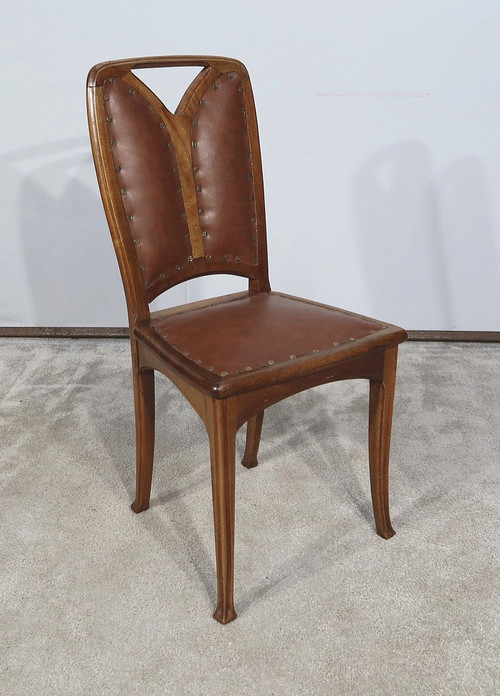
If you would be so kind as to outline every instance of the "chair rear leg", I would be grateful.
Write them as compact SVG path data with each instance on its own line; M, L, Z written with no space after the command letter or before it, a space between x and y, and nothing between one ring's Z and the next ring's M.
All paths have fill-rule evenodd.
M217 579L217 607L213 617L221 623L226 624L236 618L233 596L234 578L234 527L235 505L235 461L236 415L226 400L212 399L211 404L211 412L207 425L210 442L214 520Z
M134 392L136 439L136 495L135 500L131 507L134 512L138 513L148 509L149 507L154 455L155 422L155 396L154 373L152 369L141 371L134 368Z
M241 464L247 468L252 468L258 465L258 461L257 458L263 423L264 411L260 411L250 418L247 424L246 441L246 445L244 455Z
M391 538L395 533L391 524L389 509L389 459L397 359L397 347L384 351L381 377L381 381L370 380L369 431L369 454L370 476L372 499L377 534L386 539Z

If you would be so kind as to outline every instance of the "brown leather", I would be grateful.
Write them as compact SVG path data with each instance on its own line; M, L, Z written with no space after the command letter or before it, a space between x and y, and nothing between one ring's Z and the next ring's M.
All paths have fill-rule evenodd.
M387 325L337 309L276 293L260 293L256 295L237 296L225 302L186 311L180 308L179 313L162 316L160 312L153 320L154 329L177 351L190 361L222 377L283 365L305 357L315 357L326 352L344 352L346 344L351 347L362 339L370 338L365 347L365 353L377 348L378 334L386 329ZM384 346L387 343L384 331Z
M219 76L204 94L194 115L191 133L194 145L192 155L196 181L199 210L203 211L202 218L202 227L207 233L205 248L212 259L233 261L238 258L240 264L257 265L258 259L254 181L247 117L247 108L243 89L242 76L234 72Z
M256 208L255 180L260 180L260 162L254 162L247 114L252 107L247 97L248 77L234 70L224 74L212 69L213 79L205 79L203 92L196 83L198 100L189 102L189 89L183 100L191 105L188 111L173 115L139 79L130 73L109 77L103 81L104 111L116 176L112 182L121 196L130 236L136 248L136 264L140 268L149 302L170 287L191 277L213 272L233 273L255 279L259 262L259 215Z
M116 174L115 186L120 191L128 223L129 233L136 246L137 264L142 270L148 297L152 299L170 283L164 282L178 263L185 265L191 252L185 211L182 196L176 193L181 187L176 154L168 131L160 126L163 120L156 109L148 110L149 101L120 78L110 78L104 82L104 102L108 125L109 137Z

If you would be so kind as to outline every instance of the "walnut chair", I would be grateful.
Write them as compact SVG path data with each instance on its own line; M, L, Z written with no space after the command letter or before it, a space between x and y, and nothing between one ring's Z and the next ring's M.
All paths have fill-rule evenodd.
M99 186L124 285L130 328L136 424L136 496L132 508L138 514L149 507L153 463L155 406L154 370L164 373L184 395L206 425L210 444L217 581L217 605L214 618L225 625L236 617L233 601L235 482L235 439L238 429L247 422L246 445L242 464L255 468L265 408L302 390L333 381L360 378L370 380L369 413L369 464L373 508L377 533L386 539L393 535L388 504L388 466L398 344L407 339L404 329L337 308L272 291L269 285L262 169L255 108L248 72L241 62L226 57L174 56L142 58L101 63L90 71L86 88L92 148ZM151 313L148 305L163 292L188 279L217 273L247 277L249 290ZM173 114L134 73L141 68L166 68L192 65L201 68Z

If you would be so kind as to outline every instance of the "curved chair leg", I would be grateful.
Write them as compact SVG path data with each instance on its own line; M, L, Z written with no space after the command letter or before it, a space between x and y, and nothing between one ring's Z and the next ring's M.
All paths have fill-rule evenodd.
M263 423L264 411L260 411L250 418L247 424L246 441L246 445L244 455L241 464L247 468L252 468L258 465L257 457L260 441Z
M236 414L227 400L212 399L207 429L210 441L215 539L217 582L217 607L213 617L221 623L226 624L236 618L233 600L234 572L234 527L235 505L235 460Z
M389 459L392 419L397 361L397 347L384 351L381 381L370 380L369 433L369 453L370 477L373 507L377 533L385 539L391 538L395 533L391 524L389 509Z
M144 371L140 371L134 368L134 391L136 438L136 495L135 500L131 507L134 512L139 513L149 508L153 466L155 429L155 398L154 371L149 369Z

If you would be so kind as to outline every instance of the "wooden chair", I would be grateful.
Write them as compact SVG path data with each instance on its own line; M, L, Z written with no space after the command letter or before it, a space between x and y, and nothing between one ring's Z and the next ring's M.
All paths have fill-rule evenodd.
M102 199L118 259L127 301L133 368L136 427L136 496L132 508L137 514L149 507L154 445L154 369L168 377L192 405L206 426L210 443L218 597L214 618L224 624L236 618L233 602L235 479L235 437L239 428L247 422L246 447L242 463L249 468L257 465L257 455L265 408L304 389L339 380L362 378L370 380L369 419L369 459L372 499L377 533L385 539L393 535L388 506L388 464L398 344L407 339L403 329L346 311L269 290L263 184L260 151L254 102L247 70L241 62L224 57L176 56L133 59L98 64L88 76L88 113L93 153ZM249 290L150 314L149 304L163 292L188 279L215 273L235 274L249 279ZM201 70L185 92L175 113L171 113L154 93L132 72L141 68L161 68L198 65Z

